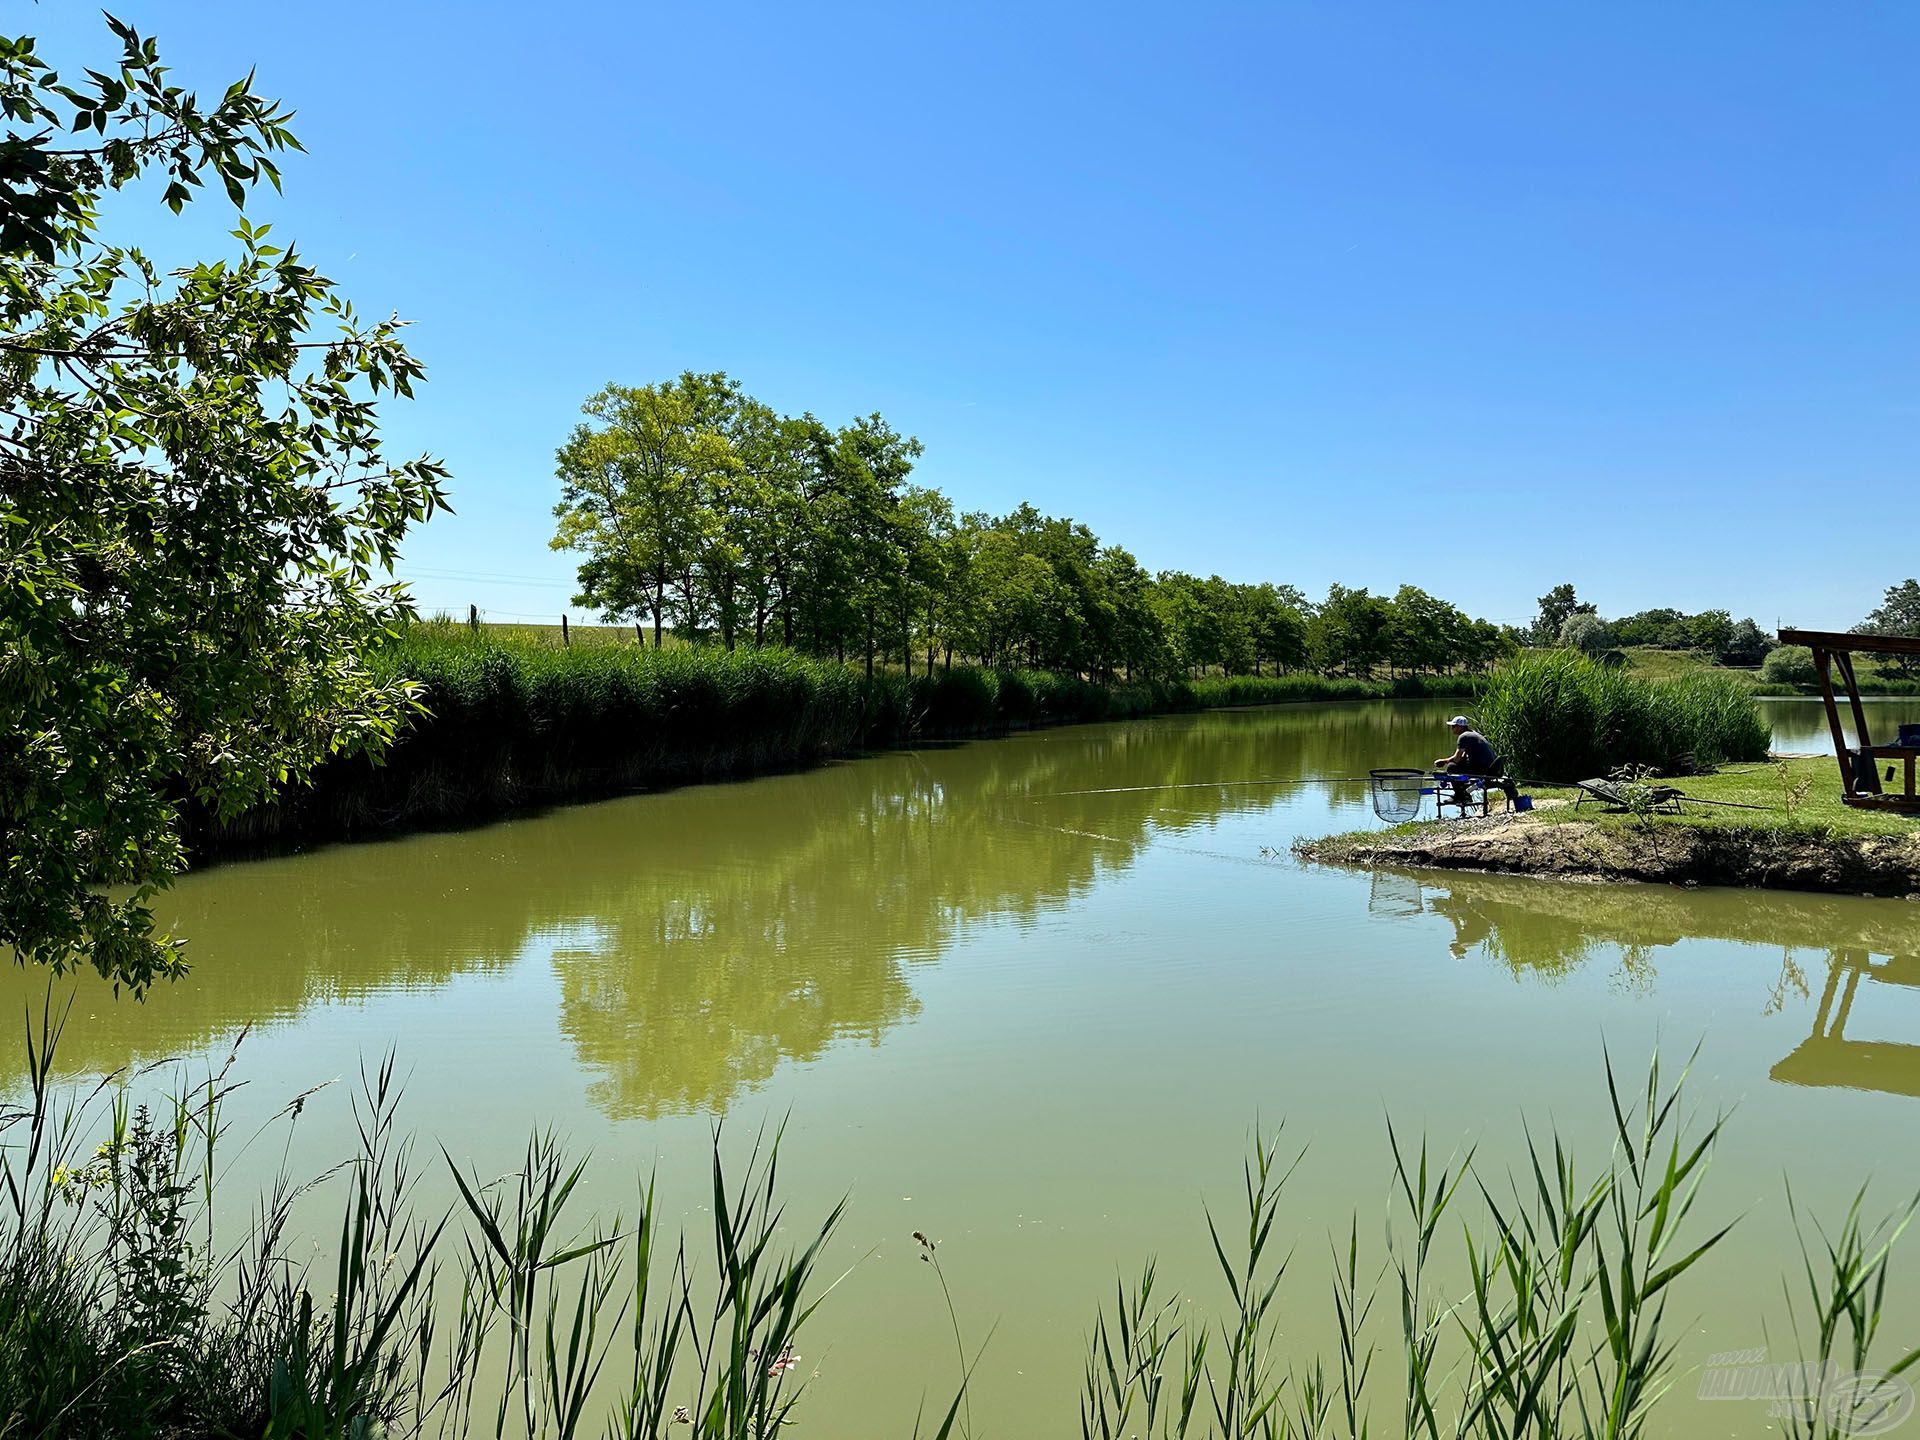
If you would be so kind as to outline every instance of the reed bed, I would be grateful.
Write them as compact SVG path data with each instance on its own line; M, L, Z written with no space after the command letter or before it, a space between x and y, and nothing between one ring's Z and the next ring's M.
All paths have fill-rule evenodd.
M805 1224L786 1216L778 1186L780 1138L763 1136L730 1174L716 1133L705 1237L667 1233L651 1181L640 1183L624 1218L579 1214L579 1185L593 1162L538 1134L506 1176L471 1175L443 1155L422 1161L404 1134L392 1061L363 1072L355 1103L359 1149L312 1177L283 1173L238 1238L220 1230L222 1153L235 1142L223 1117L235 1057L152 1111L132 1106L114 1079L74 1091L53 1082L57 1025L30 1037L27 1103L0 1115L0 1415L10 1436L298 1437L315 1440L468 1435L725 1440L846 1432L848 1417L810 1413L801 1350L832 1324L824 1256L845 1206ZM1702 1198L1721 1119L1698 1122L1656 1059L1639 1085L1605 1074L1613 1141L1597 1161L1533 1131L1518 1174L1490 1174L1470 1153L1440 1161L1387 1125L1393 1179L1384 1247L1363 1246L1357 1218L1332 1245L1332 1352L1306 1355L1280 1333L1278 1299L1300 1262L1284 1190L1304 1154L1263 1136L1245 1163L1239 1212L1204 1218L1218 1263L1219 1295L1198 1305L1163 1289L1153 1264L1096 1313L1086 1354L1079 1417L1082 1440L1350 1440L1366 1434L1424 1440L1572 1435L1622 1440L1641 1434L1673 1380L1687 1302L1668 1307L1729 1228ZM1875 1223L1860 1194L1830 1232L1796 1213L1804 1245L1786 1316L1809 1393L1791 1398L1784 1432L1800 1440L1864 1433L1901 1398L1919 1351L1886 1358L1875 1349L1896 1244L1915 1207ZM895 1434L963 1437L973 1367L954 1312L957 1356L928 1357L928 1385L948 1398L924 1419L901 1416ZM296 1228L299 1205L332 1195L341 1209L329 1258ZM446 1209L422 1203L421 1175L442 1165L458 1198ZM306 1095L268 1124L289 1156ZM1036 1434L1068 1428L1041 1417Z
M362 1074L354 1105L360 1148L312 1177L283 1172L241 1237L220 1230L216 1176L230 1139L223 1116L235 1057L152 1110L133 1107L113 1078L74 1092L52 1083L58 1025L28 1036L29 1102L0 1116L0 1433L25 1436L361 1440L420 1435L773 1440L792 1419L806 1379L795 1363L802 1328L827 1290L816 1272L838 1208L790 1242L776 1183L778 1138L759 1144L730 1178L715 1135L709 1264L660 1229L652 1184L642 1185L627 1217L578 1216L575 1195L587 1168L548 1133L531 1138L518 1169L497 1179L465 1174L441 1155L460 1199L445 1211L415 1205L419 1166L397 1119L400 1094L391 1060ZM330 1265L313 1261L319 1247L293 1229L299 1202L330 1187L342 1207ZM308 1091L268 1124L289 1154ZM928 1432L937 1440L951 1433L952 1414Z
M1750 687L1734 676L1704 671L1668 680L1648 680L1572 651L1526 653L1485 679L1477 700L1479 727L1502 756L1514 777L1534 781L1570 781L1611 774L1627 766L1667 775L1700 774L1726 762L1764 760L1771 736Z
M869 679L857 668L784 650L680 646L659 650L609 641L565 647L548 637L480 631L442 621L412 626L371 660L382 679L409 679L420 687L420 709L382 758L347 757L322 766L310 784L231 820L219 821L186 805L188 832L196 854L476 820L529 804L798 768L859 751L998 734L1025 729L1226 706L1463 693L1467 680L1406 677L1390 684L1310 676L1206 678L1192 681L1108 684L1057 672L963 667L913 674L882 670Z

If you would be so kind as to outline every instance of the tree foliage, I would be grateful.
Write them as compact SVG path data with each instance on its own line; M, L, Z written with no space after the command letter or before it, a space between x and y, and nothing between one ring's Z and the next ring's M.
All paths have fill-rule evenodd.
M1577 650L1589 656L1600 656L1614 646L1614 633L1611 627L1594 612L1571 614L1562 624L1559 634L1559 642L1562 646Z
M1538 613L1529 633L1531 644L1548 648L1557 645L1563 626L1574 615L1595 613L1595 605L1579 601L1574 584L1563 583L1554 587L1538 600Z
M1920 637L1920 581L1910 578L1887 589L1882 602L1857 628L1868 633L1892 636ZM1920 668L1910 657L1901 657L1888 664L1887 668L1897 674L1908 675Z
M189 797L223 815L238 812L342 749L383 744L413 699L409 686L371 681L358 658L404 614L404 596L377 580L407 528L443 505L444 471L426 458L391 465L382 453L374 399L385 391L407 396L422 373L391 320L365 324L327 279L242 216L233 255L163 273L137 249L115 244L99 231L102 198L147 176L165 180L158 201L177 212L211 181L237 206L259 181L280 184L273 156L296 146L284 111L238 80L209 105L172 81L153 41L110 19L120 63L70 85L24 39L0 40L0 94L9 127L0 147L0 424L0 818L7 865L0 877L0 941L22 959L62 967L84 961L136 989L181 967L179 945L157 932L147 902L184 864L177 809Z
M780 417L723 374L689 374L641 388L610 385L587 401L586 416L558 452L555 548L580 553L578 601L612 619L650 622L656 646L670 627L681 638L735 644L779 642L814 654L931 669L960 657L983 664L1054 669L1100 679L1277 673L1308 668L1367 676L1380 666L1406 672L1485 667L1513 647L1511 635L1409 585L1390 599L1336 586L1317 607L1290 584L1241 583L1171 571L1150 575L1127 549L1101 541L1086 525L1022 504L1006 515L957 513L947 496L910 480L922 447L873 414L834 429L812 416Z
M1792 685L1813 685L1818 677L1811 650L1800 645L1776 646L1766 656L1761 668L1761 678L1768 683Z
M1670 607L1654 607L1603 622L1611 637L1611 646L1700 651L1724 663L1758 666L1774 643L1751 617L1736 620L1727 609L1714 609L1692 614ZM1564 626L1580 616L1598 617L1592 606L1581 606L1577 614L1570 613L1560 633L1562 643L1571 644ZM1591 627L1582 627L1580 633L1592 636ZM1572 587L1560 587L1570 598ZM1584 643L1574 648L1589 649Z
M1920 637L1920 582L1910 578L1898 584L1887 588L1881 604L1856 629L1867 633L1883 635Z

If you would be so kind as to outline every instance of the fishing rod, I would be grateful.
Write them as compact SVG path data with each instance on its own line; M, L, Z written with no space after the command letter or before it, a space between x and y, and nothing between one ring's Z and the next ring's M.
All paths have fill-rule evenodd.
M1301 777L1227 781L1183 782L1049 792L1025 792L1022 798L1032 799L1068 797L1196 788L1213 789L1261 785L1272 786L1299 786L1349 783L1370 784L1370 776L1349 777Z
M1371 776L1336 776L1332 777L1278 777L1253 780L1186 782L1048 792L1027 792L1021 797L1029 800L1190 789L1216 789L1253 786L1303 786L1371 783ZM1775 807L1697 797L1683 794L1675 797L1682 802L1710 806L1771 812ZM1580 785L1570 782L1515 780L1515 785L1527 789L1579 789ZM1445 781L1455 778L1448 771L1434 775L1436 780Z

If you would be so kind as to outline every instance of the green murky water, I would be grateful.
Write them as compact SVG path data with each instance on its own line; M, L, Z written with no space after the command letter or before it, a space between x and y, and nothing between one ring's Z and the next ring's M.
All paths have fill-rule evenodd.
M76 1071L224 1052L244 1026L239 1103L259 1113L392 1047L410 1072L408 1112L419 1128L488 1174L510 1167L528 1130L552 1123L596 1155L593 1200L618 1208L634 1174L658 1165L661 1187L698 1226L710 1127L721 1116L736 1139L785 1117L788 1194L797 1217L852 1197L840 1255L854 1269L813 1324L809 1434L901 1434L920 1398L950 1395L956 1371L946 1311L909 1235L935 1236L971 1344L994 1331L972 1391L976 1433L1006 1436L1073 1432L1081 1346L1097 1301L1146 1256L1208 1304L1216 1294L1201 1205L1230 1203L1247 1135L1280 1119L1308 1150L1285 1211L1300 1240L1288 1325L1304 1352L1323 1338L1326 1239L1357 1208L1376 1237L1389 1173L1383 1114L1446 1149L1476 1141L1495 1168L1514 1156L1522 1114L1596 1149L1605 1143L1602 1044L1634 1071L1658 1042L1679 1057L1702 1041L1694 1100L1735 1111L1709 1187L1708 1213L1741 1222L1676 1306L1683 1371L1714 1353L1781 1344L1780 1279L1795 1261L1780 1181L1829 1214L1868 1176L1888 1207L1920 1185L1920 905L1888 900L1317 871L1292 861L1291 838L1372 823L1363 784L1325 782L1440 754L1448 706L1387 704L1258 710L1063 730L553 811L491 826L223 867L187 878L164 907L196 958L192 978L139 1007L82 985L63 1058ZM1697 1377L1682 1375L1662 1433L1771 1434L1762 1403L1695 1400ZM310 1101L299 1134L314 1162L346 1152L350 1123L344 1084ZM1816 705L1771 704L1780 748L1825 747ZM1920 1344L1920 1305L1900 1296L1888 1326L1893 1348ZM6 972L0 1004L40 1003L43 981ZM278 1154L240 1160L264 1174Z

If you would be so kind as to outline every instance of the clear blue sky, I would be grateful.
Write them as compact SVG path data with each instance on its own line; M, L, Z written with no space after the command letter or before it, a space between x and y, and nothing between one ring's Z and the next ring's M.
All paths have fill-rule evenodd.
M156 34L181 78L209 89L256 65L262 88L293 103L309 156L287 165L288 196L256 207L369 310L408 315L431 378L418 403L390 410L393 443L446 458L458 511L418 535L404 568L424 605L550 616L569 600L569 560L549 551L552 452L597 386L723 368L772 405L837 421L876 408L928 446L919 476L970 509L1032 501L1130 547L1147 564L1302 585L1419 583L1492 618L1524 619L1545 587L1569 578L1608 614L1663 603L1815 625L1857 621L1889 583L1920 570L1915 308L1920 242L1920 7L1902 3L1324 3L1277 5L703 5L563 0L534 5L126 3L115 11ZM106 57L104 31L84 4L6 7L67 68ZM138 218L133 231L165 254L231 223L212 200L187 226ZM1488 542L1449 543L1430 522L1464 513L1494 527Z

